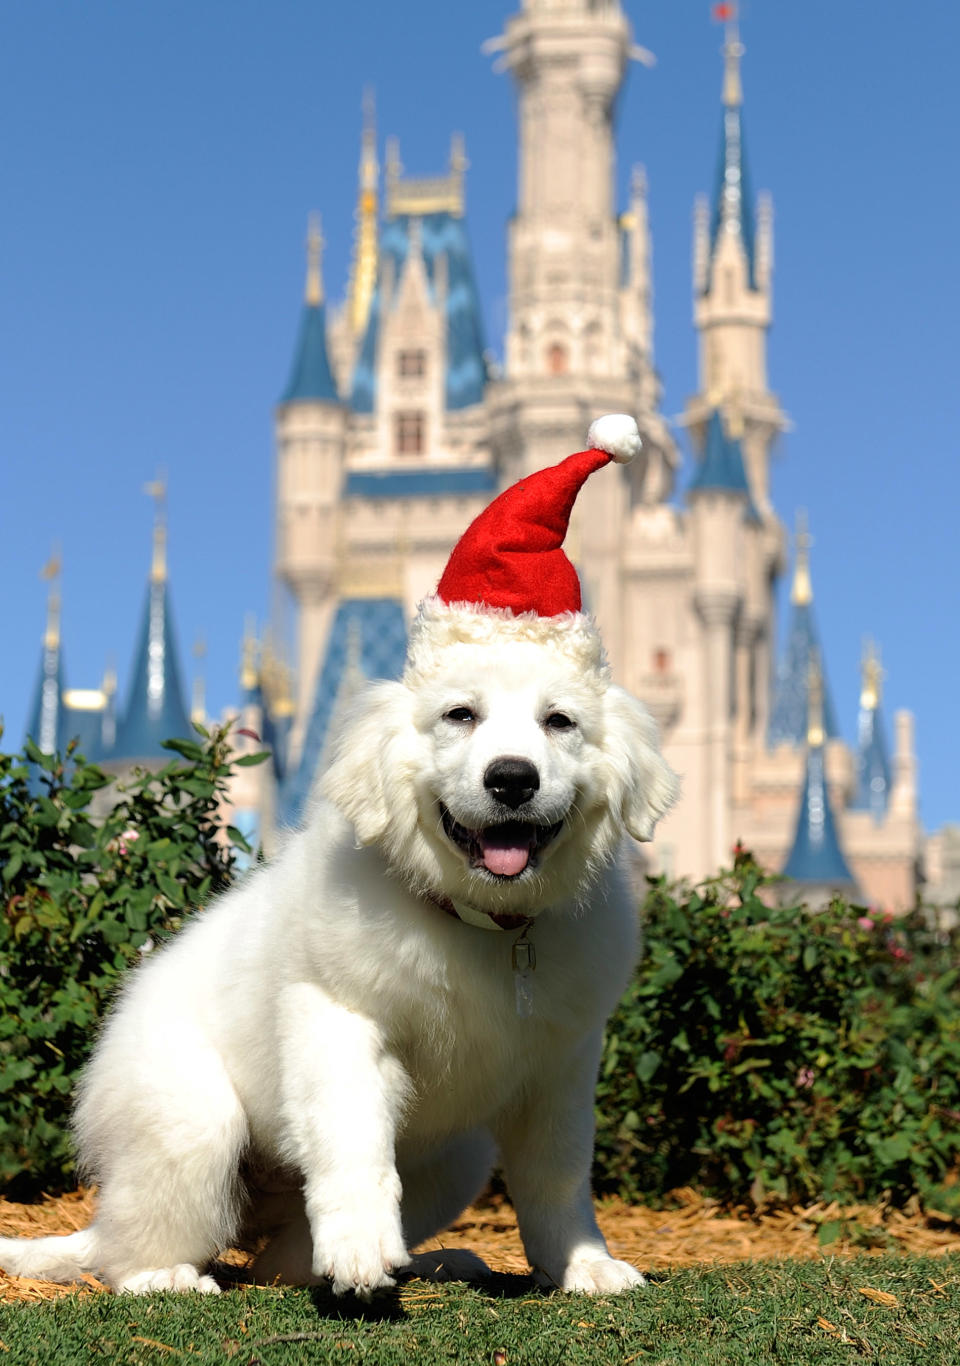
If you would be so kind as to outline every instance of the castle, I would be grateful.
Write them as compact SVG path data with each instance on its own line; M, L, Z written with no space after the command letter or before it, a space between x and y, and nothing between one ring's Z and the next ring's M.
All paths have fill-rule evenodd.
M644 173L636 167L625 212L614 204L614 108L634 46L619 0L526 0L492 45L517 87L519 139L517 209L508 229L509 318L500 369L486 351L464 213L465 149L454 137L447 175L406 179L395 142L388 142L382 176L370 112L364 122L352 268L342 307L327 308L319 225L309 231L306 291L290 376L276 411L276 573L296 603L296 655L287 669L276 640L246 650L240 715L274 752L273 764L242 770L234 792L233 823L269 844L272 829L297 819L340 713L363 678L396 676L402 665L408 623L420 599L433 590L455 540L498 489L581 448L591 419L609 411L635 414L643 442L642 457L582 490L567 543L620 682L644 700L660 725L666 758L683 777L683 796L643 853L648 870L697 879L729 864L736 841L811 889L846 888L869 902L902 910L913 904L923 855L910 713L895 716L893 754L887 757L877 656L866 653L857 744L840 738L816 632L807 535L797 532L786 650L776 661L775 587L786 570L786 533L769 496L770 451L787 421L766 374L773 256L772 203L752 199L742 127L741 46L734 21L727 21L721 103L722 139L715 188L695 210L693 304L699 348L699 386L682 422L697 460L693 479L678 489L679 454L663 414L652 351L652 287ZM31 731L43 748L94 717L89 750L115 765L150 757L160 731L187 723L166 602L160 517L130 700L116 717L109 687L83 700L64 692L50 627ZM949 871L951 853L936 845L936 856ZM44 720L43 698L60 710Z

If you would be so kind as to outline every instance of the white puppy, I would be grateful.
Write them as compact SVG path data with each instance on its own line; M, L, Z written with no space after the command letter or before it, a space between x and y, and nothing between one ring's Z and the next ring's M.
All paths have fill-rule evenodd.
M657 751L653 724L641 705L610 683L597 636L584 617L571 617L566 630L501 613L470 623L435 602L426 641L414 644L403 682L374 684L360 700L308 820L274 863L253 873L136 970L110 1018L82 1083L75 1125L84 1166L100 1188L98 1215L90 1229L60 1239L0 1240L0 1263L10 1272L66 1279L97 1270L118 1290L216 1289L205 1268L218 1251L238 1238L273 1235L257 1266L261 1275L296 1281L330 1278L336 1292L372 1293L408 1263L408 1249L444 1228L485 1184L499 1150L531 1264L564 1290L615 1292L642 1282L635 1268L609 1257L591 1206L592 1102L603 1024L625 984L635 953L636 907L614 858L624 828L643 840L674 797L675 781Z
M404 679L370 687L347 725L304 828L271 865L250 875L135 972L106 1026L81 1085L75 1126L84 1170L99 1186L99 1212L91 1228L60 1239L0 1240L0 1262L9 1272L67 1280L94 1269L119 1291L218 1289L206 1270L218 1251L236 1242L261 1248L254 1268L262 1279L331 1280L334 1291L369 1296L410 1263L408 1249L441 1231L484 1186L499 1152L530 1262L544 1280L571 1291L615 1292L643 1282L638 1270L610 1257L593 1215L590 1188L594 1087L605 1020L626 984L635 956L636 909L616 857L624 831L645 840L676 794L676 780L658 752L654 725L643 707L611 683L598 634L580 608L580 582L560 547L576 492L592 472L634 454L640 443L633 419L613 414L591 427L589 448L501 493L468 529L413 627Z

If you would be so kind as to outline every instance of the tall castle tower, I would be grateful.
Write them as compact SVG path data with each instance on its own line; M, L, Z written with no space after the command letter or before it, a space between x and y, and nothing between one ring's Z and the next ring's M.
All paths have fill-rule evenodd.
M307 242L307 278L298 339L289 381L278 405L276 419L277 472L276 477L276 573L291 591L299 607L296 651L298 690L293 745L300 744L303 723L315 685L318 663L329 630L336 599L337 510L341 487L347 420L347 411L337 391L328 355L326 314L322 276L322 239L318 217L311 218Z
M635 413L645 447L637 467L585 489L576 510L570 543L584 580L585 596L605 632L615 666L619 664L623 603L619 585L626 511L633 503L659 500L670 491L676 460L674 445L656 408L659 394L652 363L649 257L644 178L639 170L634 175L630 210L619 217L615 207L614 109L631 51L631 30L617 0L524 0L523 10L511 18L496 45L515 82L518 101L518 208L508 238L509 316L503 377L489 393L491 439L503 484L579 448L591 419L601 412L623 411Z
M712 204L700 196L695 207L693 268L694 321L698 336L699 391L687 404L685 424L701 464L690 492L690 534L695 567L695 608L703 638L703 752L697 765L706 785L700 858L722 863L739 833L735 811L746 799L753 757L765 742L775 641L775 582L783 568L783 533L768 496L771 447L786 424L776 396L768 389L766 336L772 320L772 206L768 195L752 201L743 128L740 62L743 52L735 20L727 20L725 40L720 149Z

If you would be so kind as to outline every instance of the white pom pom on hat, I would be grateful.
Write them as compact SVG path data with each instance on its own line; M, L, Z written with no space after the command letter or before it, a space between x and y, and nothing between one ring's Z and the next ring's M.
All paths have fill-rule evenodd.
M616 463L627 464L640 452L642 444L636 421L632 416L625 414L607 414L595 420L591 425L587 434L587 447L601 450L609 454Z

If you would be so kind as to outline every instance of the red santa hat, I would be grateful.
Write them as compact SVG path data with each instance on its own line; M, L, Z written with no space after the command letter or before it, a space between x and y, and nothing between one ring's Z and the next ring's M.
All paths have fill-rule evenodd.
M587 477L610 462L627 463L639 452L641 444L636 422L630 415L610 414L593 421L587 435L588 448L526 478L504 491L474 520L455 547L438 585L437 598L449 607L504 609L515 615L531 613L543 619L581 611L582 599L577 572L562 548L574 502Z

